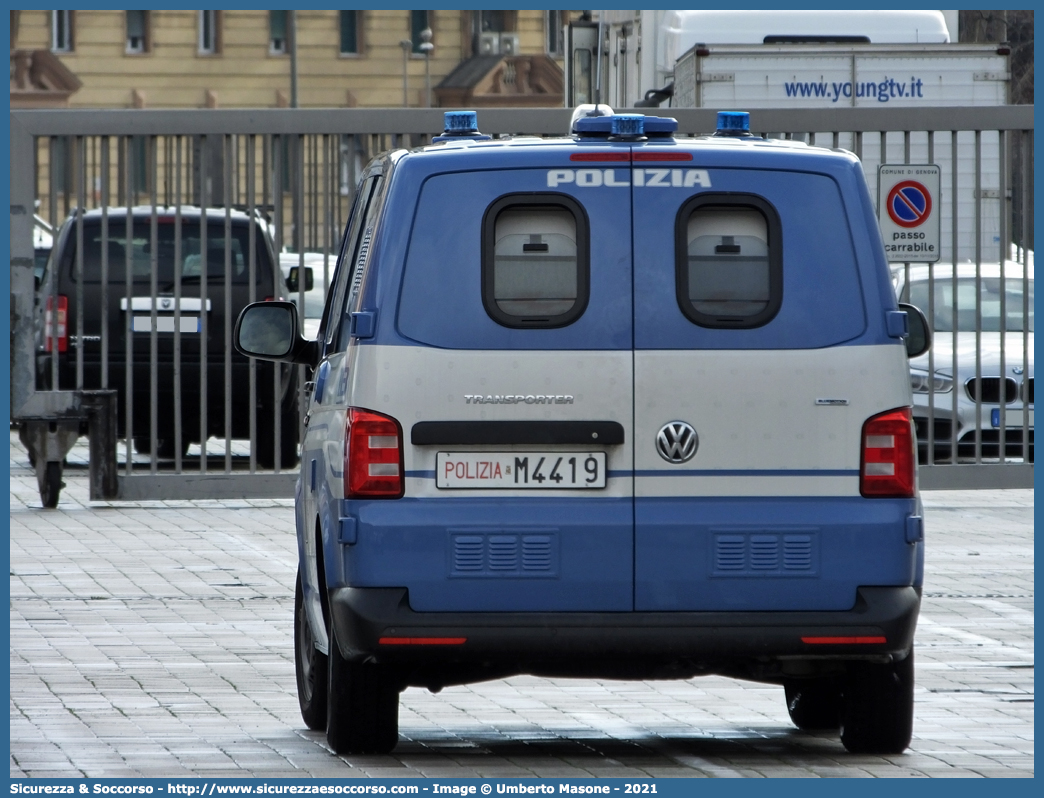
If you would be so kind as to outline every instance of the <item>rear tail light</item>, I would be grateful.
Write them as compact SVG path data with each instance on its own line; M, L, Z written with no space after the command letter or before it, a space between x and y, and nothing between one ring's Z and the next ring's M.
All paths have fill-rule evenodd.
M53 351L52 336L57 335L59 352L66 352L68 347L68 330L67 321L68 313L67 309L68 303L67 297L60 294L57 298L57 331L55 331L55 320L52 314L54 297L48 295L45 314L45 349L48 353Z
M910 498L914 497L916 460L911 408L899 408L870 418L863 424L860 478L860 491L862 496L880 498Z
M401 498L404 494L404 463L402 428L395 419L368 410L348 408L345 447L344 490L346 498Z

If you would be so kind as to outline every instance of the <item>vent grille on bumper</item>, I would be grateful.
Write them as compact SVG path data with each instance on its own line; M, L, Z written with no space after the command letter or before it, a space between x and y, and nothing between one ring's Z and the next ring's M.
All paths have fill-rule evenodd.
M556 534L509 534L498 532L494 533L451 533L451 560L450 577L556 577L558 569L558 542Z
M729 577L752 576L816 576L818 572L818 532L810 529L784 533L767 533L762 531L746 533L723 533L713 535L713 575Z

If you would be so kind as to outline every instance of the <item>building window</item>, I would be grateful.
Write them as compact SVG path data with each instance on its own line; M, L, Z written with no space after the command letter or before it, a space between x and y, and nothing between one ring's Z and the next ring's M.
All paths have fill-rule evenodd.
M200 54L218 54L220 50L220 11L212 10L200 10L199 15L199 37L198 46Z
M422 42L421 36L421 32L429 27L429 11L417 11L415 10L410 12L412 52L417 54L422 53L420 46Z
M270 53L275 54L285 54L287 51L287 46L289 24L287 11L269 11L270 41Z
M506 14L504 10L488 10L479 12L480 28L480 32L504 32L508 30L507 23Z
M145 53L149 51L148 30L148 11L131 11L125 11L126 19L126 53L135 54Z
M361 53L360 38L362 11L347 11L341 10L339 14L340 20L340 47L339 51L341 55L357 54Z
M501 34L513 34L517 29L517 12L512 10L482 10L470 12L471 16L471 55L491 55L498 54L513 55L517 54L518 40L517 36L502 36Z
M555 57L561 57L564 53L563 40L564 16L561 11L547 11L545 15L546 43L546 48L548 55Z
M72 52L74 48L73 29L73 18L74 12L70 10L57 10L52 12L52 52Z

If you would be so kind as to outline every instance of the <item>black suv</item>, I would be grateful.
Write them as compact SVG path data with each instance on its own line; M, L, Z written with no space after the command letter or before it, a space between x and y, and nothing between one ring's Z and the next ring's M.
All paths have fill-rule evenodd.
M226 379L230 387L230 438L250 438L250 361L231 347L231 329L242 308L253 300L282 299L287 293L264 218L237 211L208 210L204 228L199 207L157 208L154 226L151 207L130 208L131 228L128 235L128 208L108 208L106 225L100 209L83 213L83 266L77 264L77 223L73 215L61 227L39 289L37 374L40 388L52 387L52 336L57 326L58 386L61 390L110 388L118 390L120 434L126 432L127 395L130 391L133 414L131 433L136 452L152 452L151 401L157 401L156 456L171 459L207 437L226 438ZM294 369L260 362L256 365L256 459L261 468L273 468L278 445L281 467L295 464L297 456L298 420ZM78 334L78 268L82 268L82 339ZM175 420L175 396L180 383L180 437ZM77 385L77 350L82 348L82 384ZM130 374L126 370L128 330L132 338ZM107 296L107 334L103 336L103 296ZM156 364L155 397L152 386L153 357ZM205 377L206 403L199 399ZM58 312L56 321L50 313L56 299ZM155 314L155 353L152 333Z

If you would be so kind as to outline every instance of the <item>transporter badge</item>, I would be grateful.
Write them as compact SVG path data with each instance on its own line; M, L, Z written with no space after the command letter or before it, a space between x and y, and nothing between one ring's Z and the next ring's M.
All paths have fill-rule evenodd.
M682 421L672 421L662 427L657 434L656 443L657 451L663 459L671 463L678 464L686 462L694 456L697 450L699 443L698 435L692 426Z

